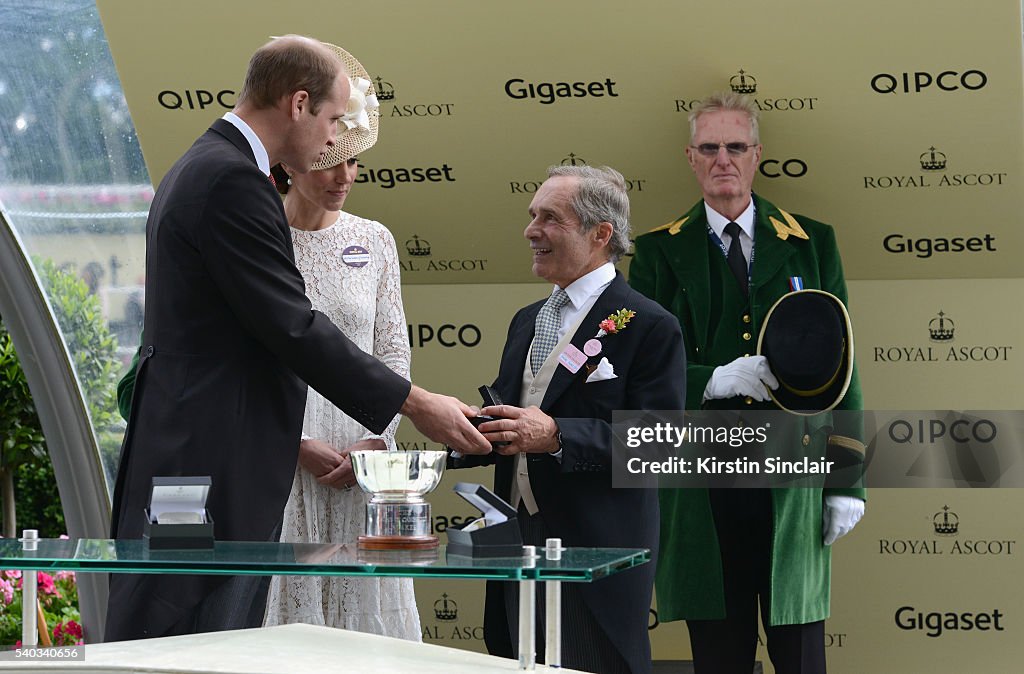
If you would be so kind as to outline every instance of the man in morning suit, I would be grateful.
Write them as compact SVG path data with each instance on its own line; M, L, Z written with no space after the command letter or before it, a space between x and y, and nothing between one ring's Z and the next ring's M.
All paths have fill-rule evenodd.
M144 336L126 435L122 448L113 501L112 537L140 539L153 476L212 476L207 505L219 540L276 541L296 464L307 383L372 431L381 432L398 412L406 414L425 435L468 451L490 447L466 419L475 411L456 400L415 387L349 341L326 316L312 310L295 262L282 202L268 177L271 165L281 161L298 170L308 170L333 144L350 96L350 82L339 58L316 40L289 35L266 44L253 55L235 110L216 121L172 167L158 188L147 221L146 298ZM268 577L113 575L111 581L105 637L108 641L258 626L262 623Z
M630 270L630 285L677 315L687 348L686 409L772 409L767 387L779 386L763 356L751 356L763 319L776 300L791 290L790 279L802 279L803 286L831 292L846 304L847 293L834 233L827 225L782 210L750 191L762 150L758 138L757 109L749 99L732 93L711 95L692 111L687 156L704 196L687 214L638 238ZM863 513L865 492L857 489L692 489L661 490L661 547L657 573L657 602L660 621L687 619L696 673L751 673L756 650L758 600L770 658L778 672L825 672L824 619L829 615L830 543L850 530ZM819 443L863 450L860 428L840 428L844 420L837 415L836 426L828 431L794 424L795 437L779 439L787 443ZM838 409L859 410L862 402L856 372ZM824 424L820 415L807 423Z
M495 493L515 506L525 544L543 545L547 537L560 537L565 546L647 548L656 554L658 542L658 507L655 489L612 489L611 412L630 409L680 410L684 401L684 350L677 320L658 305L631 289L613 266L629 247L629 204L622 175L609 168L555 166L528 208L531 220L524 233L533 254L533 273L554 285L550 297L519 310L511 322L494 389L509 404L483 408L482 413L504 418L478 427L487 439L508 444L485 456L464 456L462 465L495 464ZM654 577L653 564L647 564L591 585L563 584L563 665L584 671L639 674L652 671L647 625ZM487 588L484 631L490 653L516 658L518 591L515 584L491 582ZM618 324L598 338L601 322L618 314Z

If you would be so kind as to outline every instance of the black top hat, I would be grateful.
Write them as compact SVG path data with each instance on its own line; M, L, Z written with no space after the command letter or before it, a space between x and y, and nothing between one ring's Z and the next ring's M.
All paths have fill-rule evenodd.
M846 308L838 298L826 291L807 289L787 293L774 304L764 319L758 342L758 354L765 356L768 364L779 383L779 387L768 392L779 407L795 414L811 415L832 409L841 401L848 388L853 372L853 339L851 322Z

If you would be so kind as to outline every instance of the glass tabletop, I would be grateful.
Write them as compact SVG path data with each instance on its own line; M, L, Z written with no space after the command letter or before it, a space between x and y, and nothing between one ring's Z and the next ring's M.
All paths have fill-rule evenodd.
M127 573L192 573L197 574L385 576L468 578L499 580L553 580L575 582L590 582L651 561L648 549L591 548L563 548L560 560L545 560L543 548L535 559L515 558L476 558L448 553L444 545L434 550L364 550L354 545L218 541L212 549L190 550L150 550L144 539L121 540L101 539L39 539L35 550L25 550L18 539L0 539L0 568L27 570Z

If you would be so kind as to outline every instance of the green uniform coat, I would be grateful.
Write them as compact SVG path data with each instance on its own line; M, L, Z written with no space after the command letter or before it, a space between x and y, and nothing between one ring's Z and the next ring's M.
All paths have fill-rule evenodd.
M671 311L680 321L686 349L687 410L701 409L703 394L714 368L741 356L754 354L762 321L778 298L790 291L789 277L801 276L805 288L827 290L846 304L847 293L833 228L801 216L791 216L755 194L755 244L748 303L742 295L719 247L709 239L704 201L699 202L683 217L637 238L629 276L630 285ZM657 605L660 621L725 618L720 554L707 489L664 489L661 493L661 541L656 580ZM830 576L830 551L822 542L823 491L818 488L772 489L773 518L770 614L770 625L798 624L822 620L829 616ZM809 448L820 454L826 443L848 447L859 445L863 430L855 422L848 428L834 428L830 413L809 417L795 427L792 443L809 442ZM837 409L860 410L863 404L856 369L848 389ZM774 404L733 399L704 402L704 407L774 409ZM825 489L826 492L866 498L862 489Z

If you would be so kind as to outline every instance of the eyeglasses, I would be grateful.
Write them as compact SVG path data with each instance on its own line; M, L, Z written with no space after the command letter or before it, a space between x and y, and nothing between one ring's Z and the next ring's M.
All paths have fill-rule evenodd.
M720 147L725 147L729 155L736 156L740 156L744 154L751 148L756 147L756 144L749 144L741 142L730 142L728 143L702 143L696 146L692 145L690 146L706 157L714 157L718 155Z

